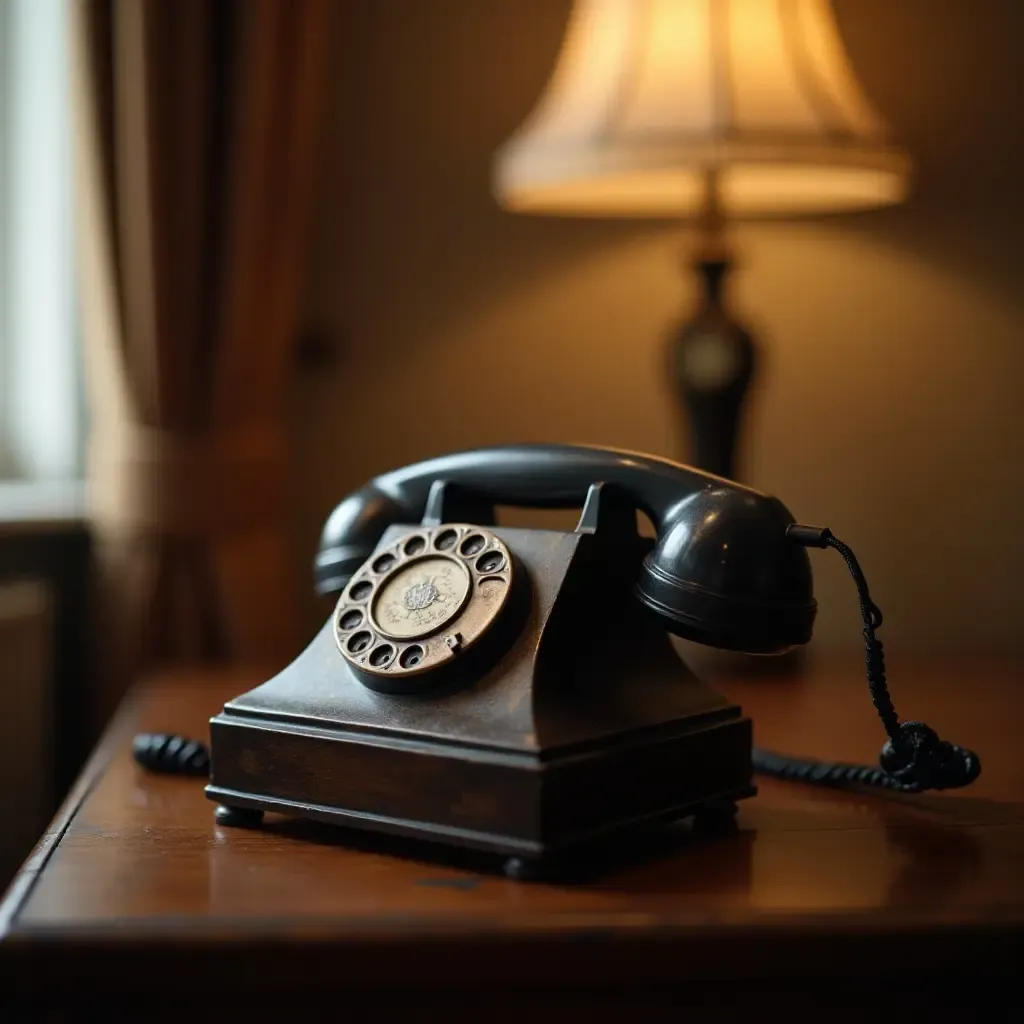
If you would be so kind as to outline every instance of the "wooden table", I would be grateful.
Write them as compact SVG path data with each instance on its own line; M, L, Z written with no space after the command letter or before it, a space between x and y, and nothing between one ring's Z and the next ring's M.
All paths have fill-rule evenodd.
M864 1019L862 1007L937 1004L938 1016L1000 996L1022 1005L1011 983L1020 970L1024 898L1024 689L1020 662L975 659L956 664L892 662L890 676L898 709L982 754L984 775L969 791L916 797L852 795L763 780L759 796L743 804L736 835L695 835L684 825L574 885L524 884L373 843L325 826L270 818L260 832L219 829L198 780L145 775L132 764L129 741L136 730L174 730L204 737L207 717L260 678L253 672L180 674L154 679L128 699L54 824L15 881L0 909L0 997L27 1007L74 1005L74 1018L137 1012L140 1020L197 1020L231 1007L252 1019L278 1018L317 998L335 1009L369 1005L375 1019L400 1006L420 1020L602 1020L663 1008L718 1020L775 1005L789 1012L826 1006L826 1020ZM882 738L855 657L837 669L817 668L801 679L728 680L719 685L754 717L758 742L793 753L856 760L875 758Z

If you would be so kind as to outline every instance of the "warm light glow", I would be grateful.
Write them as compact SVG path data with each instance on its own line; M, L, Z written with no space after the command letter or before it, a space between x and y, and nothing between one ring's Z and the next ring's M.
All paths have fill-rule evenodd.
M808 212L863 208L899 202L905 195L908 166L905 156L888 140L885 126L861 93L848 64L826 0L577 0L552 79L532 115L498 155L495 186L502 204L511 210L589 215L668 215L695 212L704 204L709 170L717 170L723 208L737 214Z

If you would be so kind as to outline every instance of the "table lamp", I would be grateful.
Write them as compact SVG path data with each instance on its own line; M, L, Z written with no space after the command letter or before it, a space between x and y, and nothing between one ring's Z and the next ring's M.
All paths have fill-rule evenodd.
M910 164L862 93L850 68L827 0L576 0L552 78L534 111L496 156L495 190L500 203L509 211L584 216L693 216L700 228L693 261L703 288L696 314L671 334L672 379L691 423L692 462L709 472L735 479L735 443L742 406L757 367L755 341L727 310L723 289L733 258L724 230L726 217L816 213L867 208L899 202L905 195Z

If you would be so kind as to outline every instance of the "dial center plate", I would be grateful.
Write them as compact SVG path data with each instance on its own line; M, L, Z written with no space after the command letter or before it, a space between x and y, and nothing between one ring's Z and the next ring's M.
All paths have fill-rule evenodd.
M462 564L449 557L439 555L425 557L401 567L381 585L372 606L372 617L379 632L394 639L410 639L420 637L436 631L458 615L468 595L471 583L469 572Z

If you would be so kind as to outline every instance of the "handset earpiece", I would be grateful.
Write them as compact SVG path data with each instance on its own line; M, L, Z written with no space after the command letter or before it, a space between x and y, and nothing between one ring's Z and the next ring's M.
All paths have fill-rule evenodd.
M763 654L780 653L809 641L816 612L810 563L805 549L788 541L785 530L794 519L778 499L720 481L687 496L665 511L658 525L658 542L643 562L636 589L641 602L660 617L670 632L699 643L740 652Z

